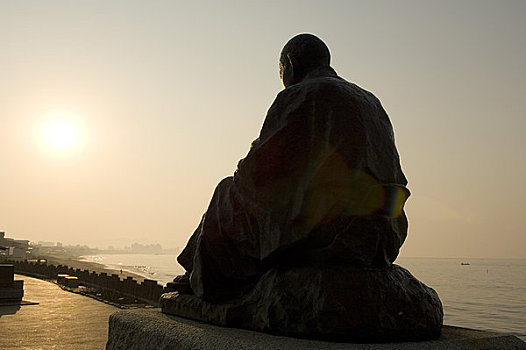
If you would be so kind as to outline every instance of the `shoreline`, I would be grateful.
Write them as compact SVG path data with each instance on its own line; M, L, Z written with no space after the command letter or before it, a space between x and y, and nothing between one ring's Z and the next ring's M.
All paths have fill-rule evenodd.
M120 271L121 270L113 269L109 268L102 264L95 262L80 260L80 256L54 256L51 255L47 256L42 256L42 258L46 260L48 264L58 265L62 265L70 267L74 269L78 269L92 271L98 273L104 272L109 275L116 274L122 279L126 279L127 277L131 277L140 283L146 279L145 277L135 273L128 271L124 270Z
M177 254L91 254L79 256L79 260L101 264L105 268L119 271L121 270L133 274L141 276L146 279L155 280L160 284L165 285L169 282L173 281L174 277L184 273L184 269L176 260Z

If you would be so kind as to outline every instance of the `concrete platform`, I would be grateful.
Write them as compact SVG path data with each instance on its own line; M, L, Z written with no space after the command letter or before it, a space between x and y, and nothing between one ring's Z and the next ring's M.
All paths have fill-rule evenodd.
M374 344L363 344L335 343L270 335L247 330L220 327L168 315L162 314L160 309L136 309L117 312L110 317L109 335L107 349L113 350L122 349L178 349L187 350L202 349L206 350L227 349L249 349L253 350L280 349L295 350L300 349L355 350L410 350L441 349L447 350L508 349L526 349L526 343L515 336L449 326L444 326L442 336L438 339L433 341Z
M110 315L120 309L84 296L64 291L53 283L25 276L15 275L17 279L24 280L24 300L39 303L35 305L24 305L0 306L0 349L4 350L27 349L77 349L81 350L104 349L108 333L108 319Z

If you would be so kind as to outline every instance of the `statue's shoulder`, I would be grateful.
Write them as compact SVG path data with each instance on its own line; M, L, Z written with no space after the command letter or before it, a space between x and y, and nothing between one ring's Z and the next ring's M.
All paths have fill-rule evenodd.
M311 110L314 102L318 109L338 111L347 115L351 113L356 117L363 115L374 115L385 120L385 112L379 99L372 93L351 82L348 81L336 75L331 76L320 76L307 79L297 84L291 85L280 92L268 112L268 115L279 115L281 120L283 115L296 110L301 110L304 112Z
M313 94L317 95L327 93L331 93L340 92L345 93L347 90L352 89L351 85L355 85L337 76L331 76L329 77L321 77L311 78L290 86L281 91L278 95L279 98L293 98L298 96L313 95Z
M377 107L381 106L379 99L371 92L361 87L338 76L327 76L325 77L317 77L292 86L284 90L288 96L304 96L305 100L312 99L322 99L328 101L345 101L357 105L365 104Z

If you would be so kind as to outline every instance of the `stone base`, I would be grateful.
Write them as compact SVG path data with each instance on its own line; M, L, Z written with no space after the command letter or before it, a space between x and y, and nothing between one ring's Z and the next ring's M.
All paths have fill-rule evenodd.
M370 342L414 341L434 339L440 336L443 314L441 302L436 292L419 281L405 269L396 265L385 268L361 268L349 266L293 267L281 271L274 268L265 273L251 291L239 298L220 303L210 303L193 295L173 293L164 294L160 301L162 312L223 326L241 328L265 332L273 334L333 341Z
M442 334L438 339L429 341L370 344L359 344L326 342L313 340L299 339L271 335L247 330L221 327L164 314L158 309L138 309L117 312L110 316L109 327L109 336L106 349L111 350L124 349L128 350L171 349L191 350L198 349L208 350L237 349L265 350L272 349L307 350L311 349L342 350L424 350L429 349L446 350L511 349L526 350L526 343L514 336L503 334L449 326L443 326Z

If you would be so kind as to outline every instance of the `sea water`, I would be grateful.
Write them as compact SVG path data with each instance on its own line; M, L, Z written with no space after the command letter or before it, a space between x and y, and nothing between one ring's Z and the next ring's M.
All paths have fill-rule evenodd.
M155 280L164 285L168 282L173 280L175 276L184 273L184 269L177 263L176 259L177 255L167 254L105 254L103 255L81 256L80 260L98 263L103 265L110 269L117 270L121 270L133 273L148 279Z
M444 309L444 324L484 330L511 333L526 341L526 259L473 259L421 258L399 258L395 263L404 267L425 284L435 289L441 298ZM112 269L129 271L165 284L175 276L184 272L182 267L176 262L176 255L124 254L83 257L87 260L101 263Z
M444 259L422 258L399 258L396 263L406 268L416 277L429 286L435 289L443 303L445 324L484 330L511 333L526 341L526 259Z

